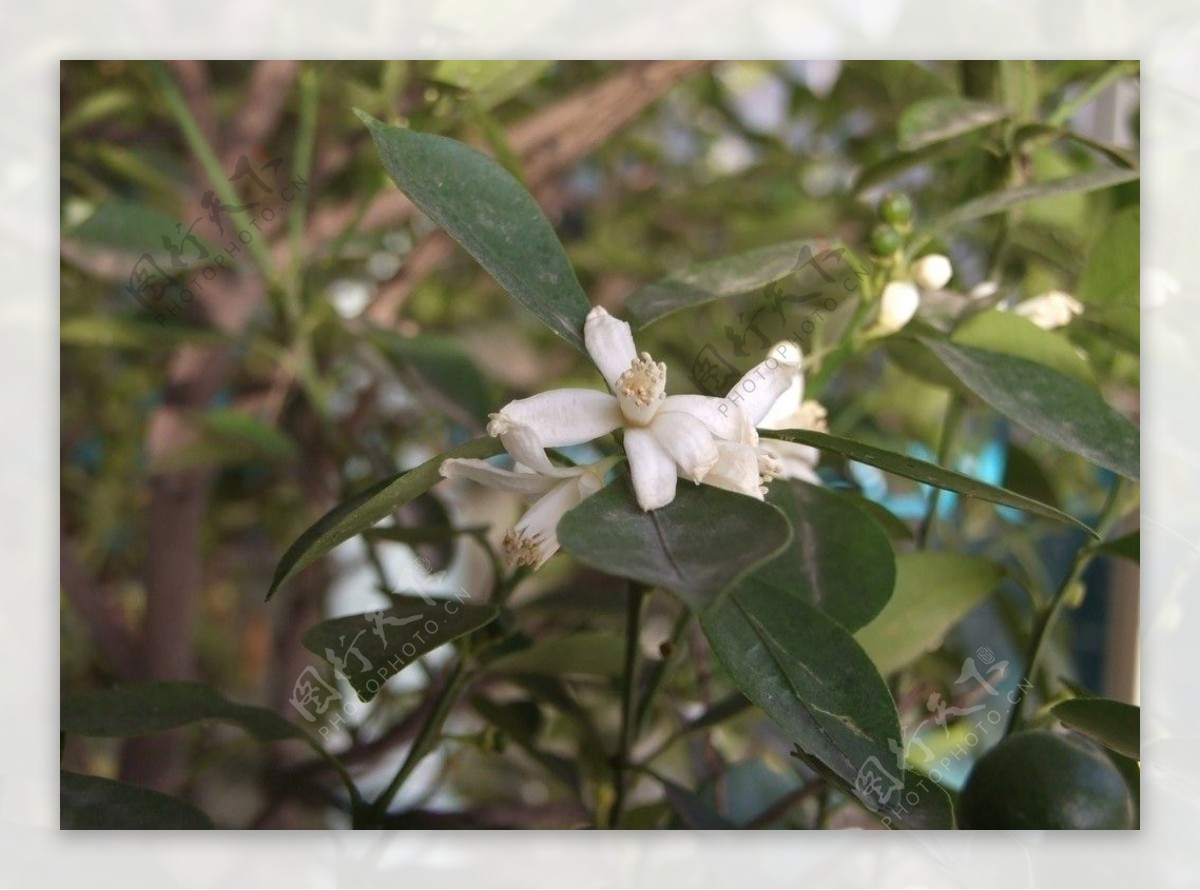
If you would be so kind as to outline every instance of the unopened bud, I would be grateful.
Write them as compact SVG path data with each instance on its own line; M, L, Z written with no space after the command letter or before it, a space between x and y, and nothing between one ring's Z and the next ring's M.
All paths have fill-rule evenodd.
M912 264L911 271L915 282L922 289L933 291L941 291L949 282L953 273L951 263L946 256L938 254L932 254L921 257Z
M900 227L907 226L912 220L912 206L911 201L907 195L902 193L890 193L883 198L879 207L880 220L893 226Z
M881 333L892 333L901 329L912 319L919 305L920 299L919 290L909 281L891 281L885 287L881 298L879 315L877 326Z

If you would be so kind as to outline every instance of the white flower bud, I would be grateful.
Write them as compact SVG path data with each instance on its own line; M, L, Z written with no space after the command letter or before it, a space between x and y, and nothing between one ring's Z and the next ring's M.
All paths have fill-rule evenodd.
M877 327L881 333L892 333L902 328L912 319L919 305L920 295L916 287L909 281L891 281L885 287L881 298L880 311Z
M953 273L951 263L946 256L938 254L932 254L920 258L912 264L911 271L916 284L922 289L934 291L941 291L949 282Z

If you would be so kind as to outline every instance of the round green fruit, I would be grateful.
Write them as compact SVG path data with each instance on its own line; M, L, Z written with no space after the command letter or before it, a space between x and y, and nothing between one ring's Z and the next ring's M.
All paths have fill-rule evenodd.
M869 241L869 247L872 254L877 257L890 257L903 246L903 240L900 234L889 225L881 223L875 227L871 233Z
M910 198L904 193L889 193L882 200L879 206L879 216L882 221L893 226L903 227L909 224L912 218L912 204Z
M1015 732L986 753L975 765L960 796L958 815L961 826L972 829L1129 829L1135 826L1135 805L1125 779L1100 747L1078 734L1062 734L1041 730Z

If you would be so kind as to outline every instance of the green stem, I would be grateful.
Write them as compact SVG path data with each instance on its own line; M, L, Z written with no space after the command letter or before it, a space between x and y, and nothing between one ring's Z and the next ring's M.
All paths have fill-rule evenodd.
M669 656L656 663L652 669L646 684L646 689L637 706L634 719L634 733L639 736L643 730L654 700L657 696L666 677L670 661ZM677 646L692 617L690 610L684 608L677 618L668 639L673 650Z
M300 95L300 117L295 151L296 155L295 167L297 176L307 182L311 171L315 140L319 93L319 73L316 67L306 67L299 77ZM287 310L293 325L301 314L300 296L304 269L304 234L307 217L308 191L301 188L291 204L288 222L288 230L291 258L290 272L287 291Z
M960 398L952 394L945 415L937 452L936 462L940 466L946 466L949 460L951 449L964 413L964 403ZM916 538L916 544L919 550L926 549L930 532L935 520L941 493L941 488L933 487Z
M162 64L155 61L150 68L171 113L222 203L228 207L228 213L239 229L248 231L253 227L244 210L238 209L240 199L221 167L216 153L205 137L176 84ZM247 245L256 262L263 277L271 285L277 285L273 263L263 238L253 237Z
M1069 599L1069 594L1097 553L1099 540L1083 545L1077 552L1071 568L1048 603L1036 616L1025 662L1025 682L1018 685L1015 701L1010 712L1005 734L1010 734L1020 727L1027 691L1035 680L1053 628ZM1103 540L1119 516L1121 480L1117 479L1112 485L1100 514L1096 527Z
M630 754L635 729L636 689L640 632L643 609L646 597L646 587L631 580L627 596L626 633L622 697L621 727L613 767L613 792L612 804L607 821L607 828L619 828L626 800Z
M443 725L466 685L469 678L465 670L463 661L460 657L439 695L432 711L414 741L402 765L387 787L370 806L367 812L367 824L358 827L367 827L378 824L386 814L392 800L421 761L432 749Z

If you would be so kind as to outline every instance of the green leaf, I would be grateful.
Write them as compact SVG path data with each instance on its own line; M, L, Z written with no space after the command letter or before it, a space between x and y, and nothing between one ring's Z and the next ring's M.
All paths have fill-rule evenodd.
M1030 452L1010 441L1007 444L1003 484L1005 488L1057 508L1060 504L1059 497L1050 478L1039 462Z
M60 343L76 346L97 346L107 348L146 348L173 349L181 344L214 345L229 342L225 334L211 328L165 321L161 323L143 317L129 316L82 316L64 320L60 327Z
M563 516L557 529L561 546L578 560L596 569L675 592L696 610L747 572L783 550L792 536L787 521L777 508L752 498L707 486L696 486L681 480L673 503L649 513L637 507L628 478L620 478Z
M1139 431L1135 425L1108 405L1094 390L1045 366L1024 359L990 351L925 338L921 339L963 383L995 409L1040 436L1099 465L1135 481L1139 478Z
M182 222L141 203L117 201L100 205L92 215L63 234L71 240L100 246L131 254L148 253L156 257L170 256L170 250L162 241L167 238L177 245L187 232L186 224L181 232L176 229ZM188 260L194 263L197 254L206 251L210 256L220 251L198 238L204 251L198 251L188 243L185 255Z
M778 481L771 485L767 500L783 512L794 530L791 544L778 556L756 570L753 576L755 582L802 598L852 632L868 622L884 607L892 593L895 577L894 556L887 537L874 521L841 495L807 483Z
M165 455L153 463L153 469L158 472L179 471L202 466L224 466L258 460L276 464L294 461L299 455L299 448L290 435L276 426L266 423L244 412L230 409L214 409L194 414L189 418L200 434L197 439Z
M362 112L356 112L372 134L387 172L414 204L480 263L516 300L577 349L584 351L582 336L583 324L590 306L552 226L530 194L501 165L467 145L453 139L383 124Z
M835 452L853 460L908 478L943 489L949 490L1075 526L1096 537L1096 532L1079 520L1055 508L1019 494L983 482L925 461L848 439L808 430L790 430L786 431L759 431L763 435L809 445L823 450Z
M392 331L373 327L368 330L368 338L387 356L413 369L419 377L451 404L461 408L467 418L480 425L492 409L493 401L488 385L481 372L461 345L452 338L425 333L413 338L403 337Z
M930 778L916 770L906 770L904 777L904 789L898 795L890 809L885 807L877 814L886 828L904 830L950 830L956 827L954 808L950 794Z
M470 93L478 106L483 109L489 109L514 96L539 78L554 62L546 60L441 60L433 69L431 79Z
M1116 212L1102 232L1088 257L1074 292L1085 303L1107 308L1116 307L1139 308L1139 295L1141 291L1141 209L1134 206ZM1132 325L1123 326L1122 332L1135 338L1139 336L1139 313L1133 312L1126 315Z
M887 740L901 740L897 715L886 685L854 638L829 617L797 595L758 583L754 574L717 598L700 613L701 626L714 652L736 686L781 727L800 749L853 789L862 770L875 763L896 764ZM864 790L867 802L878 803L879 799Z
M638 289L626 300L630 321L634 329L640 329L673 313L724 298L742 295L782 280L794 273L798 276L794 285L797 297L810 293L819 294L830 283L825 276L845 279L855 275L860 264L843 246L813 241L798 240L778 244L689 266L659 281Z
M373 526L400 506L419 496L441 480L439 469L444 460L452 458L487 458L503 452L503 447L497 438L481 437L444 453L407 472L381 480L328 512L301 535L287 550L277 566L267 598L271 597L282 585L300 571L341 543Z
M63 770L60 774L60 828L68 830L109 829L174 829L189 830L214 828L213 822L206 814L183 800L149 789L105 778L79 774Z
M622 675L625 643L621 636L609 632L588 631L557 636L537 641L527 648L506 654L489 663L489 670L504 673L535 673L553 675L587 674L613 677Z
M1068 339L1052 331L1044 330L1028 319L1017 314L993 309L971 317L956 329L949 340L954 343L1019 357L1044 365L1094 389L1095 377L1085 358L1080 356Z
M1096 548L1096 552L1125 558L1136 563L1140 562L1140 530L1135 530L1121 537L1105 542Z
M896 556L896 585L891 600L871 622L856 632L855 637L882 674L888 675L905 666L922 654L939 647L947 632L993 592L1004 574L1003 567L979 557L951 553L917 552Z
M500 615L496 605L472 605L455 598L440 598L392 595L392 608L375 612L341 617L321 622L306 633L302 641L306 649L329 662L349 683L363 701L370 701L390 678L422 656L445 644L487 625Z
M1007 118L1009 113L1004 107L993 103L955 97L925 99L912 105L901 115L897 127L899 146L902 151L913 151L932 144L950 139L999 122Z
M134 737L153 734L208 720L217 720L239 725L259 741L275 741L290 738L308 739L301 729L274 712L267 709L229 701L212 688L199 683L162 680L65 695L61 702L60 728L63 733L87 736Z
M1103 168L1091 172L986 194L966 202L936 220L925 230L926 240L936 234L966 222L985 217L1025 203L1071 194L1078 194L1108 188L1139 179L1139 171L1121 168Z
M1140 709L1136 706L1114 700L1101 698L1077 698L1058 703L1051 708L1053 715L1067 726L1088 736L1112 750L1135 761L1140 760Z

